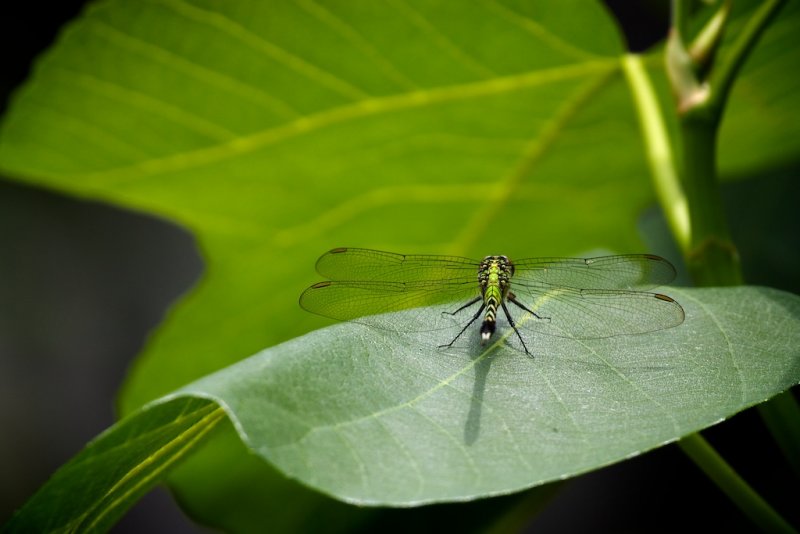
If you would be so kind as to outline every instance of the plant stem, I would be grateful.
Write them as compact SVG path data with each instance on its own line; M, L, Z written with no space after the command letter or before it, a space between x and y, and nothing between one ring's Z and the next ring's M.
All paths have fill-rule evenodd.
M622 60L622 66L637 109L637 115L645 146L648 163L655 190L671 231L684 255L688 252L690 245L690 231L688 210L685 197L680 182L670 138L656 94L641 56L634 54L626 54Z
M686 30L688 25L693 0L671 0L671 22L670 26L680 34L682 39L685 39Z
M736 76L764 30L786 0L766 0L757 8L732 46L706 79L701 67L686 51L688 14L693 0L672 0L672 26L667 52L668 72L677 101L681 155L680 165L675 161L657 161L648 149L653 176L662 206L668 214L670 209L670 195L661 194L659 182L681 176L681 187L671 183L670 188L681 191L688 214L688 224L680 226L671 221L670 226L683 251L692 278L698 286L742 284L742 278L738 255L730 236L717 184L716 150L717 136L725 104ZM693 434L678 442L682 449L734 502L761 530L775 532L794 532L791 526L754 492L699 434ZM800 411L790 391L760 408L762 416L796 470L800 462ZM653 92L649 83L633 82L633 76L626 70L637 101L641 121L659 119L655 134L647 127L642 128L651 146L665 132L658 111L639 103L639 93ZM709 45L704 47L703 64L711 64L728 13L719 11L719 24L710 26L703 38Z
M682 439L678 444L681 448L728 497L764 532L780 532L791 533L796 532L790 525L739 476L711 446L707 441L698 434L693 434Z
M686 255L687 266L696 285L701 286L721 286L740 285L742 281L738 253L730 237L717 184L716 161L716 141L719 122L716 117L705 115L684 116L680 122L680 135L683 161L682 184L686 196L691 227L690 245Z
M730 239L716 188L715 150L718 127L734 81L761 36L787 0L765 0L754 11L730 48L710 74L709 84L710 90L707 100L686 112L680 119L683 148L683 185L687 195L692 232L691 247L686 259L690 271L697 285L733 285L742 283L742 276L735 247ZM794 470L800 475L800 410L790 391L759 405L759 412ZM685 17L674 16L673 22L685 23L686 0L674 0L674 6L682 5Z
M800 407L794 397L791 390L789 390L758 406L759 413L787 459L797 475L800 476Z
M539 515L564 487L564 482L557 481L528 490L521 499L512 506L486 528L482 530L483 534L514 534L524 531L531 518Z
M736 76L768 24L784 4L786 0L767 0L757 8L732 46L712 72L708 84L708 97L685 109L679 109L680 134L682 146L682 183L687 198L691 228L691 242L686 258L689 270L696 284L700 286L742 284L742 278L737 251L730 237L717 186L716 163L716 146L718 129L725 104ZM674 2L676 9L687 10L686 2L678 0ZM685 16L674 15L674 23L681 23ZM685 76L692 75L686 71Z

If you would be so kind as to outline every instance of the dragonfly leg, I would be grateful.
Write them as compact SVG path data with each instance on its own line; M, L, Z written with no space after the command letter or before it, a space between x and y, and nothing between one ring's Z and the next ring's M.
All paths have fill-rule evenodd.
M533 356L528 349L514 321L511 316L505 303L505 301L502 301L501 304L507 319L510 325L517 335L527 355L533 358ZM528 313L533 313L532 311Z
M467 329L471 325L480 317L486 305L482 304L477 312L455 337L449 344L441 345L437 348L451 347L461 336ZM469 304L473 304L478 300L474 300ZM452 313L454 314L458 312L458 310ZM463 309L464 307L460 308Z
M541 316L536 313L517 300L516 296L512 293L510 291L507 295L507 299L518 307L529 313L538 319L545 320L550 320L550 318Z
M457 314L467 308L473 305L479 301L480 301L482 297L478 296L468 302L456 310L452 312L446 312L448 311L441 312L447 314L448 314L453 316Z

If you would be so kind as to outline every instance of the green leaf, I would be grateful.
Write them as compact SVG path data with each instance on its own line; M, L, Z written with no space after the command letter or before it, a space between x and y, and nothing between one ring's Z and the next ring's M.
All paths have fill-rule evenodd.
M613 22L597 3L561 2L544 6L475 2L466 12L460 3L343 5L230 2L213 7L176 1L138 4L107 0L93 6L39 63L32 81L18 94L0 132L0 168L10 176L156 213L186 225L195 232L209 262L205 283L172 312L168 326L153 339L129 380L122 406L128 411L188 381L309 328L313 323L296 310L272 302L288 303L310 280L310 271L298 269L332 246L365 244L390 250L478 255L496 249L513 256L570 255L596 246L619 251L636 250L639 242L630 222L651 194L632 104L617 61L623 50ZM750 101L767 91L757 107L747 106L747 127L735 130L750 146L734 153L759 155L762 165L797 150L797 136L783 134L793 123L787 77L775 75L770 83L739 83ZM772 74L795 61L798 49L785 41L799 10L789 8L770 34L770 47L783 50L768 63ZM751 141L781 131L781 154L768 161ZM193 354L191 366L180 361L187 352ZM763 143L765 150L776 146L772 136ZM271 295L271 303L251 296Z
M684 306L688 317L683 325L653 334L576 342L545 336L536 339L535 359L507 346L503 337L492 346L437 350L441 332L405 334L348 323L320 330L268 350L193 383L116 425L57 473L11 522L12 530L55 528L87 529L108 524L146 486L152 483L201 436L217 424L225 410L248 449L290 476L325 493L356 504L405 506L440 501L466 500L510 492L564 478L631 457L721 421L800 382L800 297L767 288L742 287L726 289L669 290ZM417 313L397 313L398 330L416 328Z
M796 33L797 24L800 19L800 7L794 2L785 2L774 23L770 24L745 62L742 74L735 80L732 93L725 112L718 142L719 157L718 162L721 176L737 176L761 170L790 165L798 161L799 147L788 139L800 136L800 124L790 115L782 113L790 106L798 105L794 98L800 91L800 77L787 74L786 66L799 60ZM734 2L734 12L743 15L734 19L725 33L721 55L730 52L726 48L736 41L753 10L762 3ZM748 129L756 122L763 126L753 133Z
M644 174L644 160L636 150L607 151L638 144L636 126L616 60L623 49L618 31L599 3L570 2L536 5L475 3L465 11L460 3L224 2L127 2L110 0L96 3L60 36L59 43L39 61L30 82L18 93L0 129L0 171L21 180L155 214L184 225L194 233L208 263L204 281L174 308L132 369L120 403L124 414L190 381L324 323L297 308L296 295L314 279L311 265L320 252L342 243L423 252L476 252L487 246L518 256L542 253L566 255L596 244L631 251L639 241L629 222L649 196L647 182L630 178ZM236 487L226 464L248 462L238 473L263 473L263 485L240 475L236 503L255 502L249 512L256 523L266 506L291 491L229 442L218 446L221 467L211 474L206 463L187 462L180 471L179 495L194 515L240 517L244 514L211 507L228 499L198 499L196 487L212 487L221 479ZM592 223L534 237L492 231L497 226L529 226L528 215L534 209L540 221L553 220L567 210L582 211L594 205L599 195L615 201L615 209ZM603 185L591 186L595 160L615 159L617 170ZM600 124L608 109L616 109L613 122Z
M343 4L232 2L213 7L177 1L137 4L109 1L97 5L65 33L59 45L39 63L33 82L18 96L0 134L0 170L76 194L102 198L179 221L194 231L209 263L205 282L173 311L169 326L155 336L129 378L122 402L125 413L189 381L318 325L293 305L296 295L311 281L313 261L320 252L341 244L423 252L482 252L488 247L514 256L567 255L597 243L616 250L634 249L639 241L632 227L619 231L649 197L646 172L639 146L638 131L617 61L622 48L613 22L597 3L561 2L550 8L475 2L466 16L460 3ZM603 199L614 199L615 208L589 225L572 225L570 231L520 238L519 232L495 232L494 228L531 226L527 216L532 210L540 221L556 220L565 210L580 213ZM597 161L613 161L615 170L599 182L593 177Z
M54 475L2 529L9 532L106 532L131 505L163 478L169 469L196 446L224 417L224 412L210 400L197 398L182 398L175 401L153 405L141 415L125 419L98 437Z
M353 532L359 525L376 520L377 511L354 507L326 497L299 484L289 481L274 467L256 456L244 445L227 418L220 429L209 435L210 439L179 464L168 474L171 485L178 488L177 497L184 508L194 520L225 532L261 532L267 523L271 532L316 532L341 533ZM205 479L212 483L197 483Z
M706 427L777 394L800 381L800 298L788 293L752 288L668 291L687 309L684 325L652 334L576 342L542 335L531 342L535 360L505 345L484 349L475 343L467 350L435 350L443 342L441 331L402 335L349 323L319 331L269 350L184 388L182 392L215 398L230 412L245 443L288 475L333 496L359 504L408 505L438 501L470 499L509 492L578 474L638 454ZM398 313L398 329L415 329L412 313Z

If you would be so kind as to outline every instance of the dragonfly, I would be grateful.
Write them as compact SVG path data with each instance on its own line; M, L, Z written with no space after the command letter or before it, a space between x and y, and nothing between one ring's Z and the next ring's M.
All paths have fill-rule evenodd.
M532 258L512 260L505 255L491 255L478 260L455 256L431 255L406 255L361 248L335 248L321 256L316 263L316 271L328 280L315 283L302 293L299 304L307 311L339 321L354 321L384 328L398 328L397 320L390 312L417 310L426 330L453 328L454 320L460 330L450 342L439 347L451 347L474 324L480 321L480 343L485 344L494 336L500 316L514 332L526 354L532 355L522 334L540 334L573 339L589 339L648 333L678 326L686 317L680 304L670 297L650 290L673 281L676 270L665 258L650 254L615 255L590 258ZM434 307L440 314L430 314L430 307Z

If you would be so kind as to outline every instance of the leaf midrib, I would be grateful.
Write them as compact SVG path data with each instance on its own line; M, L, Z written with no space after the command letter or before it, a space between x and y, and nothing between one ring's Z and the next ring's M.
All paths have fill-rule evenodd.
M122 185L138 184L162 174L188 170L248 154L295 137L349 121L404 110L419 108L449 102L518 91L546 84L593 75L602 76L619 69L618 57L540 70L475 82L425 90L420 90L383 97L365 99L355 103L333 108L293 120L279 126L198 149L173 154L164 157L145 160L126 166L85 173L55 173L50 176L65 180L81 180L85 188L113 189Z

